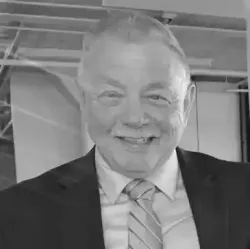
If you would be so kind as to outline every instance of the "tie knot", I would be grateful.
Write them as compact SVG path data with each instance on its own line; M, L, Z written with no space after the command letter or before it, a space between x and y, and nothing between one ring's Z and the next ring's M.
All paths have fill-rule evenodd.
M136 179L131 182L125 187L125 192L132 200L143 199L152 200L153 196L155 192L155 185L148 181L139 179Z

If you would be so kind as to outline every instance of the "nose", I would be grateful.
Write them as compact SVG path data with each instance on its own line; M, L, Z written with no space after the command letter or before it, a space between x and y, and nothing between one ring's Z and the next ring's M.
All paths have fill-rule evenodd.
M143 126L144 125L148 124L149 120L142 105L141 105L140 101L136 100L132 100L134 101L128 101L128 103L126 103L126 106L123 114L122 117L123 124L128 126L132 128L139 128Z

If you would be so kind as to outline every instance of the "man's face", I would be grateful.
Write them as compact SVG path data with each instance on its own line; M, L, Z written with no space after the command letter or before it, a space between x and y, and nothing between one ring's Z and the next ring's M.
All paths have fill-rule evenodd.
M147 41L136 44L127 43L114 37L106 37L96 42L88 56L88 66L84 80L88 82L94 90L91 94L85 93L85 113L90 136L112 169L131 178L144 178L154 173L172 153L178 144L186 122L191 102L190 94L186 92L185 71L175 54L159 41Z

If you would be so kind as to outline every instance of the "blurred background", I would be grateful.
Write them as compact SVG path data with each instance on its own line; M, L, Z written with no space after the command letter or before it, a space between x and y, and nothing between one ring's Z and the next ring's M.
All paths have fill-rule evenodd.
M197 93L195 105L192 110L191 117L180 146L184 149L203 152L225 160L250 162L250 137L248 79L248 66L247 62L249 37L247 16L250 16L250 8L247 2L235 0L153 0L25 0L0 0L0 190L22 181L38 175L46 171L83 155L91 148L92 144L85 130L85 126L81 116L81 98L75 81L85 32L101 18L114 9L136 9L146 13L156 18L164 24L169 25L172 31L179 41L187 56L191 67L193 81L197 87Z

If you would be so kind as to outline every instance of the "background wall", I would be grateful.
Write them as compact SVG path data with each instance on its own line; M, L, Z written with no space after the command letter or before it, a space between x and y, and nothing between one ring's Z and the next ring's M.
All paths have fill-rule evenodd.
M53 75L37 69L31 68L22 68L14 72L11 76L11 92L12 114L14 130L15 153L16 163L16 170L17 182L36 176L46 171L83 155L83 141L81 135L81 119L80 106L74 95L78 90L74 82L65 79L63 80Z
M72 82L65 79L61 79L44 71L27 68L14 72L11 77L11 99L13 107L14 134L15 146L16 168L17 180L18 182L38 175L50 169L81 156L92 147L92 143L87 135L84 124L81 120L81 114L79 102L80 99L79 90ZM223 159L237 161L241 161L240 144L240 124L238 100L238 95L233 93L226 93L225 90L229 86L224 83L199 83L197 86L197 101L192 111L189 123L182 140L180 146L189 150L204 152Z
M197 84L197 95L196 104L193 108L186 132L185 132L182 140L180 146L186 149L206 153L222 159L233 161L241 161L241 148L240 125L239 98L238 94L226 92L226 89L232 88L229 84L221 83L202 82Z

